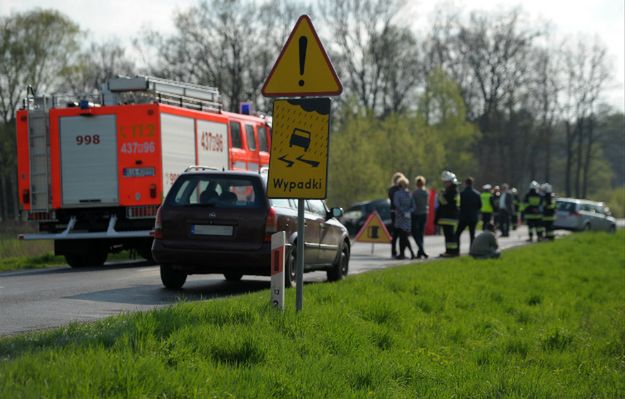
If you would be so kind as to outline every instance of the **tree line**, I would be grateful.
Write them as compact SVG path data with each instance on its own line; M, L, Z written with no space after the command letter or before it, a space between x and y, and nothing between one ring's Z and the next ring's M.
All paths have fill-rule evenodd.
M145 74L217 87L222 94L225 109L236 111L242 101L251 101L257 111L271 112L271 101L261 96L261 87L298 15L309 13L346 90L334 101L330 153L329 202L346 207L351 201L382 197L392 172L401 171L412 177L420 173L435 183L442 168L452 169L460 176L475 175L478 184L507 182L524 191L530 180L549 181L561 195L584 198L625 184L624 114L605 105L603 96L614 80L607 48L596 37L557 37L547 23L531 20L521 7L491 11L466 11L443 2L429 17L427 24L418 31L413 24L418 12L401 0L296 1L204 0L173 15L174 31L170 35L144 28L128 48L117 42L83 43L81 27L58 11L37 9L0 18L0 203L2 219L16 216L15 114L29 84L37 94L63 92L78 96L94 92L109 76Z

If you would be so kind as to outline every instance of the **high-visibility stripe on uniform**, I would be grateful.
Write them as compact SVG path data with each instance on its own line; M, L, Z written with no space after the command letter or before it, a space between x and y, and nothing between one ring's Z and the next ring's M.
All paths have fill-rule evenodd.
M446 245L446 249L453 250L457 250L459 248L459 244L455 242L447 242Z
M458 224L459 223L457 219L440 218L438 221L438 224L441 225L445 225L452 226L456 227Z
M545 221L555 221L556 217L554 216L543 216L542 220Z
M528 220L540 220L542 219L542 215L540 214L535 214L529 213L525 215L525 219Z

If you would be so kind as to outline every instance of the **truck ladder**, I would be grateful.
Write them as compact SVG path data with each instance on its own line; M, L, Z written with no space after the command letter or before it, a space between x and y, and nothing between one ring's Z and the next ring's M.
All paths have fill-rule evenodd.
M103 100L105 105L110 105L119 103L119 97L121 93L135 92L142 92L153 97L152 100L182 107L217 110L221 110L220 94L217 88L181 82L149 76L136 76L134 77L119 77L109 79L102 87Z

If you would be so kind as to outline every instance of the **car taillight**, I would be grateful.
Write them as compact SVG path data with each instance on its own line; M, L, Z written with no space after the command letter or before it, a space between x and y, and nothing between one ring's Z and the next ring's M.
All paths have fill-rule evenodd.
M155 221L154 229L151 233L151 236L155 239L163 239L162 225L161 216L161 212L162 208L160 207L159 207L156 214Z
M278 232L278 217L276 212L274 208L270 207L268 210L265 225L265 242L271 242L271 234Z

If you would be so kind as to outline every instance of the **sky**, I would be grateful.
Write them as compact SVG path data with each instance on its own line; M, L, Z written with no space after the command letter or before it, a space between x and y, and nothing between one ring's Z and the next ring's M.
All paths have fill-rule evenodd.
M529 0L507 1L479 0L459 0L453 2L469 10L477 9L491 11L520 4L532 18L549 20L555 34L560 36L581 34L591 36L598 36L608 48L610 61L613 68L613 79L607 84L606 99L609 104L621 110L625 110L625 69L624 64L625 42L625 0ZM174 32L173 19L175 12L197 4L198 0L112 0L88 3L71 0L0 0L0 17L36 8L53 8L62 12L90 33L91 37L97 41L112 40L120 40L128 44L142 27L148 27L166 34ZM411 9L421 16L415 20L415 25L422 24L436 2L429 0L408 0L411 4Z

